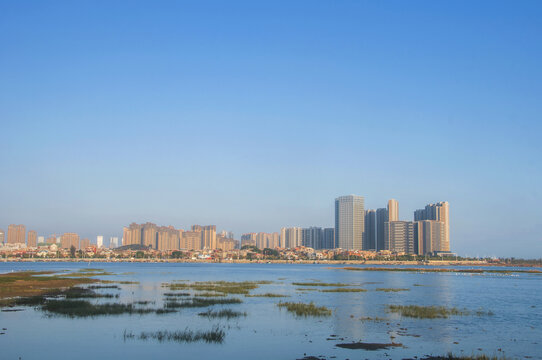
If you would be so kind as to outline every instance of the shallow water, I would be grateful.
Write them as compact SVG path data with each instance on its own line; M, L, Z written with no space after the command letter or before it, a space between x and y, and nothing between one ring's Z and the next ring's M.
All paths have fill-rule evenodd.
M467 355L482 354L512 357L542 359L542 274L475 274L348 271L323 265L265 264L205 264L99 263L88 265L84 263L0 263L0 273L24 270L76 270L82 268L100 268L120 275L101 277L107 280L139 281L139 284L120 285L121 291L104 289L99 292L121 293L118 299L91 299L92 302L130 302L142 300L155 301L154 307L162 307L163 293L170 291L161 284L177 280L203 281L216 280L236 281L255 280L270 280L275 282L252 290L251 294L270 292L291 295L287 298L245 297L241 295L229 295L243 300L243 304L215 305L213 309L227 308L248 313L246 317L231 319L211 319L197 316L207 308L182 308L179 313L111 316L88 318L70 318L47 315L31 307L19 312L0 312L0 328L6 328L0 336L1 359L55 359L70 358L85 359L110 358L123 359L173 358L194 359L298 359L307 355L341 359L400 359L431 354L442 355L450 352ZM159 342L154 340L123 339L125 330L137 334L143 331L174 330L210 330L215 324L224 329L226 334L223 344ZM480 310L494 312L492 316L452 316L447 319L412 319L385 312L388 304L440 305L475 311ZM310 302L333 309L332 317L300 318L275 305L280 301ZM299 292L291 283L313 281L358 284L368 292L325 293L316 291ZM374 343L401 343L403 347L372 351L343 349L334 345L354 341ZM411 291L393 292L375 291L376 288L407 288ZM361 317L386 318L384 322L362 321Z

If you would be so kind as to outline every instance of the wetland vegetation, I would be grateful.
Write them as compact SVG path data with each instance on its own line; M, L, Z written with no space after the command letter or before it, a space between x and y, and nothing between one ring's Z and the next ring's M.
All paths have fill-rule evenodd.
M304 317L312 316L314 317L331 316L332 312L331 310L324 306L316 306L313 302L307 303L297 302L280 302L276 305L280 308L286 308L287 311L293 313L297 316Z

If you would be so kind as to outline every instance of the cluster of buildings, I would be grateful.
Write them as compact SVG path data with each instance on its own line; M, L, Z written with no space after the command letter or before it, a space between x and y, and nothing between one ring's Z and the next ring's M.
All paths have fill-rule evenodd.
M449 203L445 202L426 205L424 209L415 210L412 222L399 220L399 205L397 200L391 199L385 208L366 209L363 196L349 195L335 198L335 228L311 227L307 228L295 227L283 227L280 232L268 233L263 232L242 234L240 241L234 239L233 233L225 231L217 233L215 225L192 225L190 230L177 229L172 226L159 226L149 222L142 224L133 223L123 229L123 236L120 243L118 237L110 237L109 248L131 245L140 245L155 251L163 252L181 250L193 251L206 250L227 252L249 246L261 249L289 249L306 248L315 250L336 249L369 253L385 253L421 255L428 254L437 255L450 254ZM27 237L25 225L9 225L7 235L0 228L0 243L9 246L25 246L31 248L55 245L60 249L86 249L92 246L88 238L81 239L77 233L65 233L59 236L53 235L45 238L33 230L28 231ZM103 236L97 236L95 247L99 249L105 247Z
M228 251L238 247L239 242L233 239L233 233L224 231L218 234L215 225L209 225L205 226L197 225L192 225L190 232L182 229L176 229L172 226L158 226L152 223L139 224L133 223L123 229L123 245L141 245L162 251L178 250L182 249L191 250L212 249L210 250L220 249L224 251Z
M386 250L398 254L414 254L418 255L431 254L445 254L450 252L449 209L449 202L442 202L426 205L424 209L415 210L413 221L399 221L399 205L396 199L389 200L386 208L371 209L365 210L363 197L354 195L338 197L335 201L335 247L350 250L381 251Z

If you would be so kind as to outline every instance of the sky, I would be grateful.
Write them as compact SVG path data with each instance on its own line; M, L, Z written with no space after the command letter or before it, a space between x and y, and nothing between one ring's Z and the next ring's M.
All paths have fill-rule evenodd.
M349 194L364 195L366 208L385 207L389 198L398 199L401 220L412 220L414 210L439 201L450 202L451 250L466 256L542 257L542 65L542 2L538 1L119 1L34 1L0 0L0 228L6 230L9 223L23 224L43 235L76 232L95 241L97 235L122 237L122 228L133 222L150 222L187 229L192 224L214 224L239 236L247 232L274 232L288 226L334 226L334 198Z

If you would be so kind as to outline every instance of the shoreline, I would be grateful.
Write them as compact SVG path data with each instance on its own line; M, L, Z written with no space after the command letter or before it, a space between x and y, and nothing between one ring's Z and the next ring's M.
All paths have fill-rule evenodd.
M78 259L62 258L51 259L29 258L24 259L1 259L3 263L12 262L14 263L19 262L42 263L52 262L50 263L59 263L63 262L68 263L74 262L75 263L194 263L203 264L207 263L218 264L299 264L342 265L382 265L397 266L405 265L428 266L471 266L504 267L539 267L535 265L516 265L493 263L489 263L485 261L479 261L475 260L469 261L450 261L446 260L418 261L373 261L369 260L365 261L353 260L298 260L294 261L288 260L227 260L217 261L201 259L194 260L190 259L95 259L91 258L87 259L76 258Z

